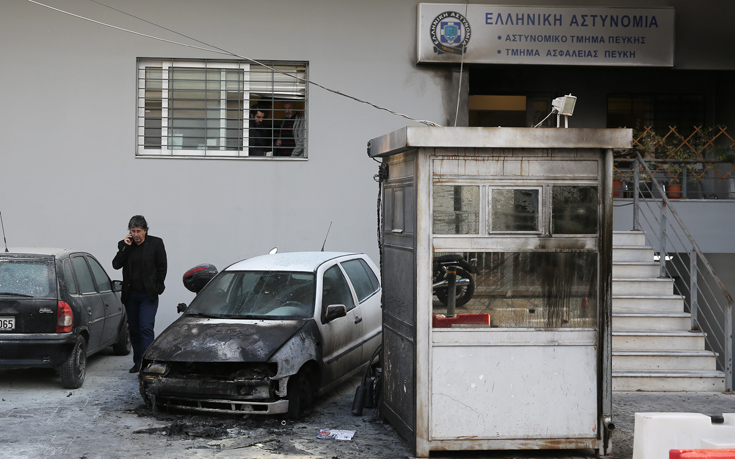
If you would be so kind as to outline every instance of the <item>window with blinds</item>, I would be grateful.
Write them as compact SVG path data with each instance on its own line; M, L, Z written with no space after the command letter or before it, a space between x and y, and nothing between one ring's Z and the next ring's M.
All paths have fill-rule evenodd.
M138 59L138 85L137 156L145 156L247 158L257 157L306 158L307 93L305 80L307 69L306 62L287 62L261 61L265 66L243 61L205 60L197 61L171 59L167 60Z

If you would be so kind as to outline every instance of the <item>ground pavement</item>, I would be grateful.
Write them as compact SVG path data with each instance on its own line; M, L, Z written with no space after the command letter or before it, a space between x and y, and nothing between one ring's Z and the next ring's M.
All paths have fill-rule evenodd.
M155 416L143 406L137 385L137 377L127 372L131 364L130 358L105 353L89 358L86 380L82 388L74 390L61 388L58 376L51 370L0 371L0 457L7 458L220 458L275 458L284 459L307 458L411 458L410 450L389 425L381 421L374 410L366 409L360 417L351 415L352 398L361 378L356 377L319 401L313 413L304 419L294 422L275 417L251 416L238 418L164 413ZM735 396L721 393L640 393L614 393L613 421L616 426L613 436L613 458L632 458L634 413L665 411L717 414L735 411ZM589 458L592 453L579 451L517 452L502 451L477 453L445 453L436 457L455 458ZM355 430L355 436L349 441L325 440L315 438L321 428Z

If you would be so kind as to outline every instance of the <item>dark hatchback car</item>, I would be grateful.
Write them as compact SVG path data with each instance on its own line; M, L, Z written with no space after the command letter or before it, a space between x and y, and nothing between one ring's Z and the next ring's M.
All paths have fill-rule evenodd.
M63 249L50 249L32 248L0 253L0 369L50 367L58 370L62 385L67 388L82 387L86 372L86 360L89 355L111 346L116 355L128 355L131 349L125 310L119 298L119 281L112 282L99 262L88 253Z

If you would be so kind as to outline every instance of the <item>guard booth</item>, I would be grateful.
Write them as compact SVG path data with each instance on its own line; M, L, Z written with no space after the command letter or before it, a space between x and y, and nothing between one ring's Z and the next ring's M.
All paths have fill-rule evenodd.
M632 134L630 129L567 129L407 127L370 141L368 155L381 159L384 382L381 413L412 446L417 457L429 457L431 451L464 450L594 449L598 455L610 454L611 407L612 149L630 148ZM445 296L446 305L433 293L433 259L449 254L459 254L474 267L473 292L466 304L452 303L452 294ZM468 286L455 275L449 284L466 295Z

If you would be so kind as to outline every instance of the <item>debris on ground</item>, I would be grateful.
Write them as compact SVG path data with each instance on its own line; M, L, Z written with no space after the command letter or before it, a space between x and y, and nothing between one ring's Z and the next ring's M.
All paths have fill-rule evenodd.
M353 437L356 431L352 430L323 429L321 429L317 435L317 438L322 439L347 440L351 440Z

